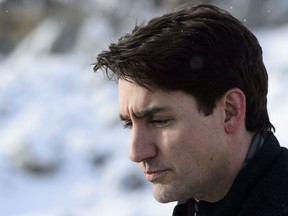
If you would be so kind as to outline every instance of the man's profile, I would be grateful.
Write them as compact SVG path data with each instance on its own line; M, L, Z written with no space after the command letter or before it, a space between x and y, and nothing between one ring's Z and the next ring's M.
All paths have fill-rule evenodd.
M196 215L231 216L237 215L246 216L254 215L269 216L288 215L288 150L280 146L274 134L274 127L269 119L267 108L268 76L263 61L261 47L253 33L238 20L224 10L208 4L199 4L154 18L147 23L136 26L132 32L121 37L117 43L112 43L107 50L98 55L94 70L105 68L108 77L115 76L118 82L120 117L126 127L131 129L130 159L139 164L148 181L152 182L154 198L163 203L179 201L173 212L174 216Z

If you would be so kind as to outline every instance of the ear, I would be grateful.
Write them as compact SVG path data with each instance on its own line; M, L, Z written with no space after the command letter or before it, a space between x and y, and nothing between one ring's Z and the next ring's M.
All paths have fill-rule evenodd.
M224 125L226 133L233 133L237 132L240 127L244 124L245 127L246 102L246 98L244 93L238 88L233 88L226 92L223 98L224 99L225 107L225 120Z

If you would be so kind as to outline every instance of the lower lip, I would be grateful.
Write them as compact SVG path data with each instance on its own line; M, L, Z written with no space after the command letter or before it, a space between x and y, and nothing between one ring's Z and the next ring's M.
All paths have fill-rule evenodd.
M145 173L146 179L151 182L153 182L159 180L166 174L168 170L161 170L163 171L158 171L149 173Z

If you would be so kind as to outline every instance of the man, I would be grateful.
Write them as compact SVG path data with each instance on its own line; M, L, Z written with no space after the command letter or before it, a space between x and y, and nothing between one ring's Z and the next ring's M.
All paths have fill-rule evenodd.
M131 129L131 142L130 157L132 161L139 163L148 181L152 183L154 196L160 203L179 201L173 212L174 216L196 215L231 216L237 215L246 216L269 216L288 215L288 150L280 146L273 133L274 128L269 119L267 109L268 76L262 60L262 50L256 38L242 23L227 12L211 5L201 4L157 17L147 23L136 26L132 32L120 38L118 42L110 45L109 50L98 55L94 71L104 67L109 78L116 76L118 81L119 95L120 117L126 127Z

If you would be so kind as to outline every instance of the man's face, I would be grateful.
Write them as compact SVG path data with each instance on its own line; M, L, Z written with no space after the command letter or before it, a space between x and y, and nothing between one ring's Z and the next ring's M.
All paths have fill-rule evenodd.
M148 181L152 182L154 196L158 201L163 203L172 201L183 200L190 198L205 200L219 183L223 180L229 169L229 162L230 158L227 137L224 128L224 109L221 103L219 102L211 115L206 116L201 112L199 112L195 98L181 91L165 92L157 90L151 91L132 83L123 80L119 80L119 101L120 115L126 127L131 128L131 140L130 157L132 161L139 163Z

